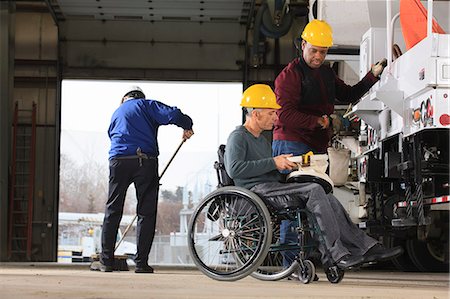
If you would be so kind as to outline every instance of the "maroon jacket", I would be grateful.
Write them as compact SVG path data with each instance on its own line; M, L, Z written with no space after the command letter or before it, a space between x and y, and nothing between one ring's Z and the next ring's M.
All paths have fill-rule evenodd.
M277 111L278 119L275 125L273 133L273 140L299 141L308 145L319 152L325 152L332 134L331 126L327 129L322 129L318 124L318 119L324 115L331 115L334 111L334 106L336 98L339 103L353 103L360 99L379 79L370 72L359 82L353 86L349 86L336 76L333 70L328 66L323 65L317 69L312 69L304 62L303 58L297 58L289 63L278 76L275 81L275 91L277 98L277 103L282 107Z

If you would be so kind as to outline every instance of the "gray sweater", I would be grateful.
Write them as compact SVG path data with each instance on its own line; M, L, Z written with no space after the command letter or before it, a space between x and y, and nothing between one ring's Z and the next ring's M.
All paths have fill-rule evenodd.
M227 141L224 158L225 168L228 174L234 181L235 185L249 189L258 184L270 182L280 182L281 176L277 169L274 161L272 157L272 151L271 146L267 139L263 136L255 137L243 126L238 126L230 135Z

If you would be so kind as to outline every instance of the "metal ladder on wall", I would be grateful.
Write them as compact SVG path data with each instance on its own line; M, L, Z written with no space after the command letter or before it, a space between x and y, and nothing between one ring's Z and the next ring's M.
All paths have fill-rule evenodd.
M13 120L13 136L12 163L10 181L9 222L8 247L8 257L10 261L18 261L31 260L32 242L32 223L34 190L36 139L36 104L33 102L31 109L19 109L18 101L15 104Z

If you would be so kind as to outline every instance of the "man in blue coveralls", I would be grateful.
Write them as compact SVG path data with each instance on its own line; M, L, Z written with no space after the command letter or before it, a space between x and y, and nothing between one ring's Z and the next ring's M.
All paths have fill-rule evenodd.
M109 153L109 192L102 229L102 251L100 257L100 262L94 270L99 270L103 272L113 272L114 258L114 250L118 228L122 217L126 191L131 183L135 184L137 199L137 252L135 257L136 273L153 273L153 268L148 265L148 258L154 237L157 211L159 185L158 162L157 158L159 154L157 139L158 128L162 125L174 124L183 129L183 139L189 139L194 133L192 129L193 123L191 118L183 113L176 107L172 107L155 100L146 99L142 89L137 86L133 86L124 94L120 107L113 113L108 132L111 142L111 147Z

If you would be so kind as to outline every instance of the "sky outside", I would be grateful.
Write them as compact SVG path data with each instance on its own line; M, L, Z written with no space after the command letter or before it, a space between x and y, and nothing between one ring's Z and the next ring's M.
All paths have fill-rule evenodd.
M168 169L161 181L163 189L174 189L178 186L204 184L207 180L214 188L217 184L214 174L213 163L217 158L217 149L220 144L225 143L229 134L237 125L241 124L242 116L240 102L242 91L242 83L203 83L169 82L64 80L62 84L62 104L61 115L62 121L61 144L61 152L80 164L90 161L107 164L109 145L109 139L107 133L111 116L120 104L121 98L130 85L137 85L141 87L148 99L154 99L172 106L176 106L193 119L195 135L184 144ZM158 138L160 152L159 163L161 172L181 141L182 129L172 125L160 127ZM108 173L104 173L107 180Z

